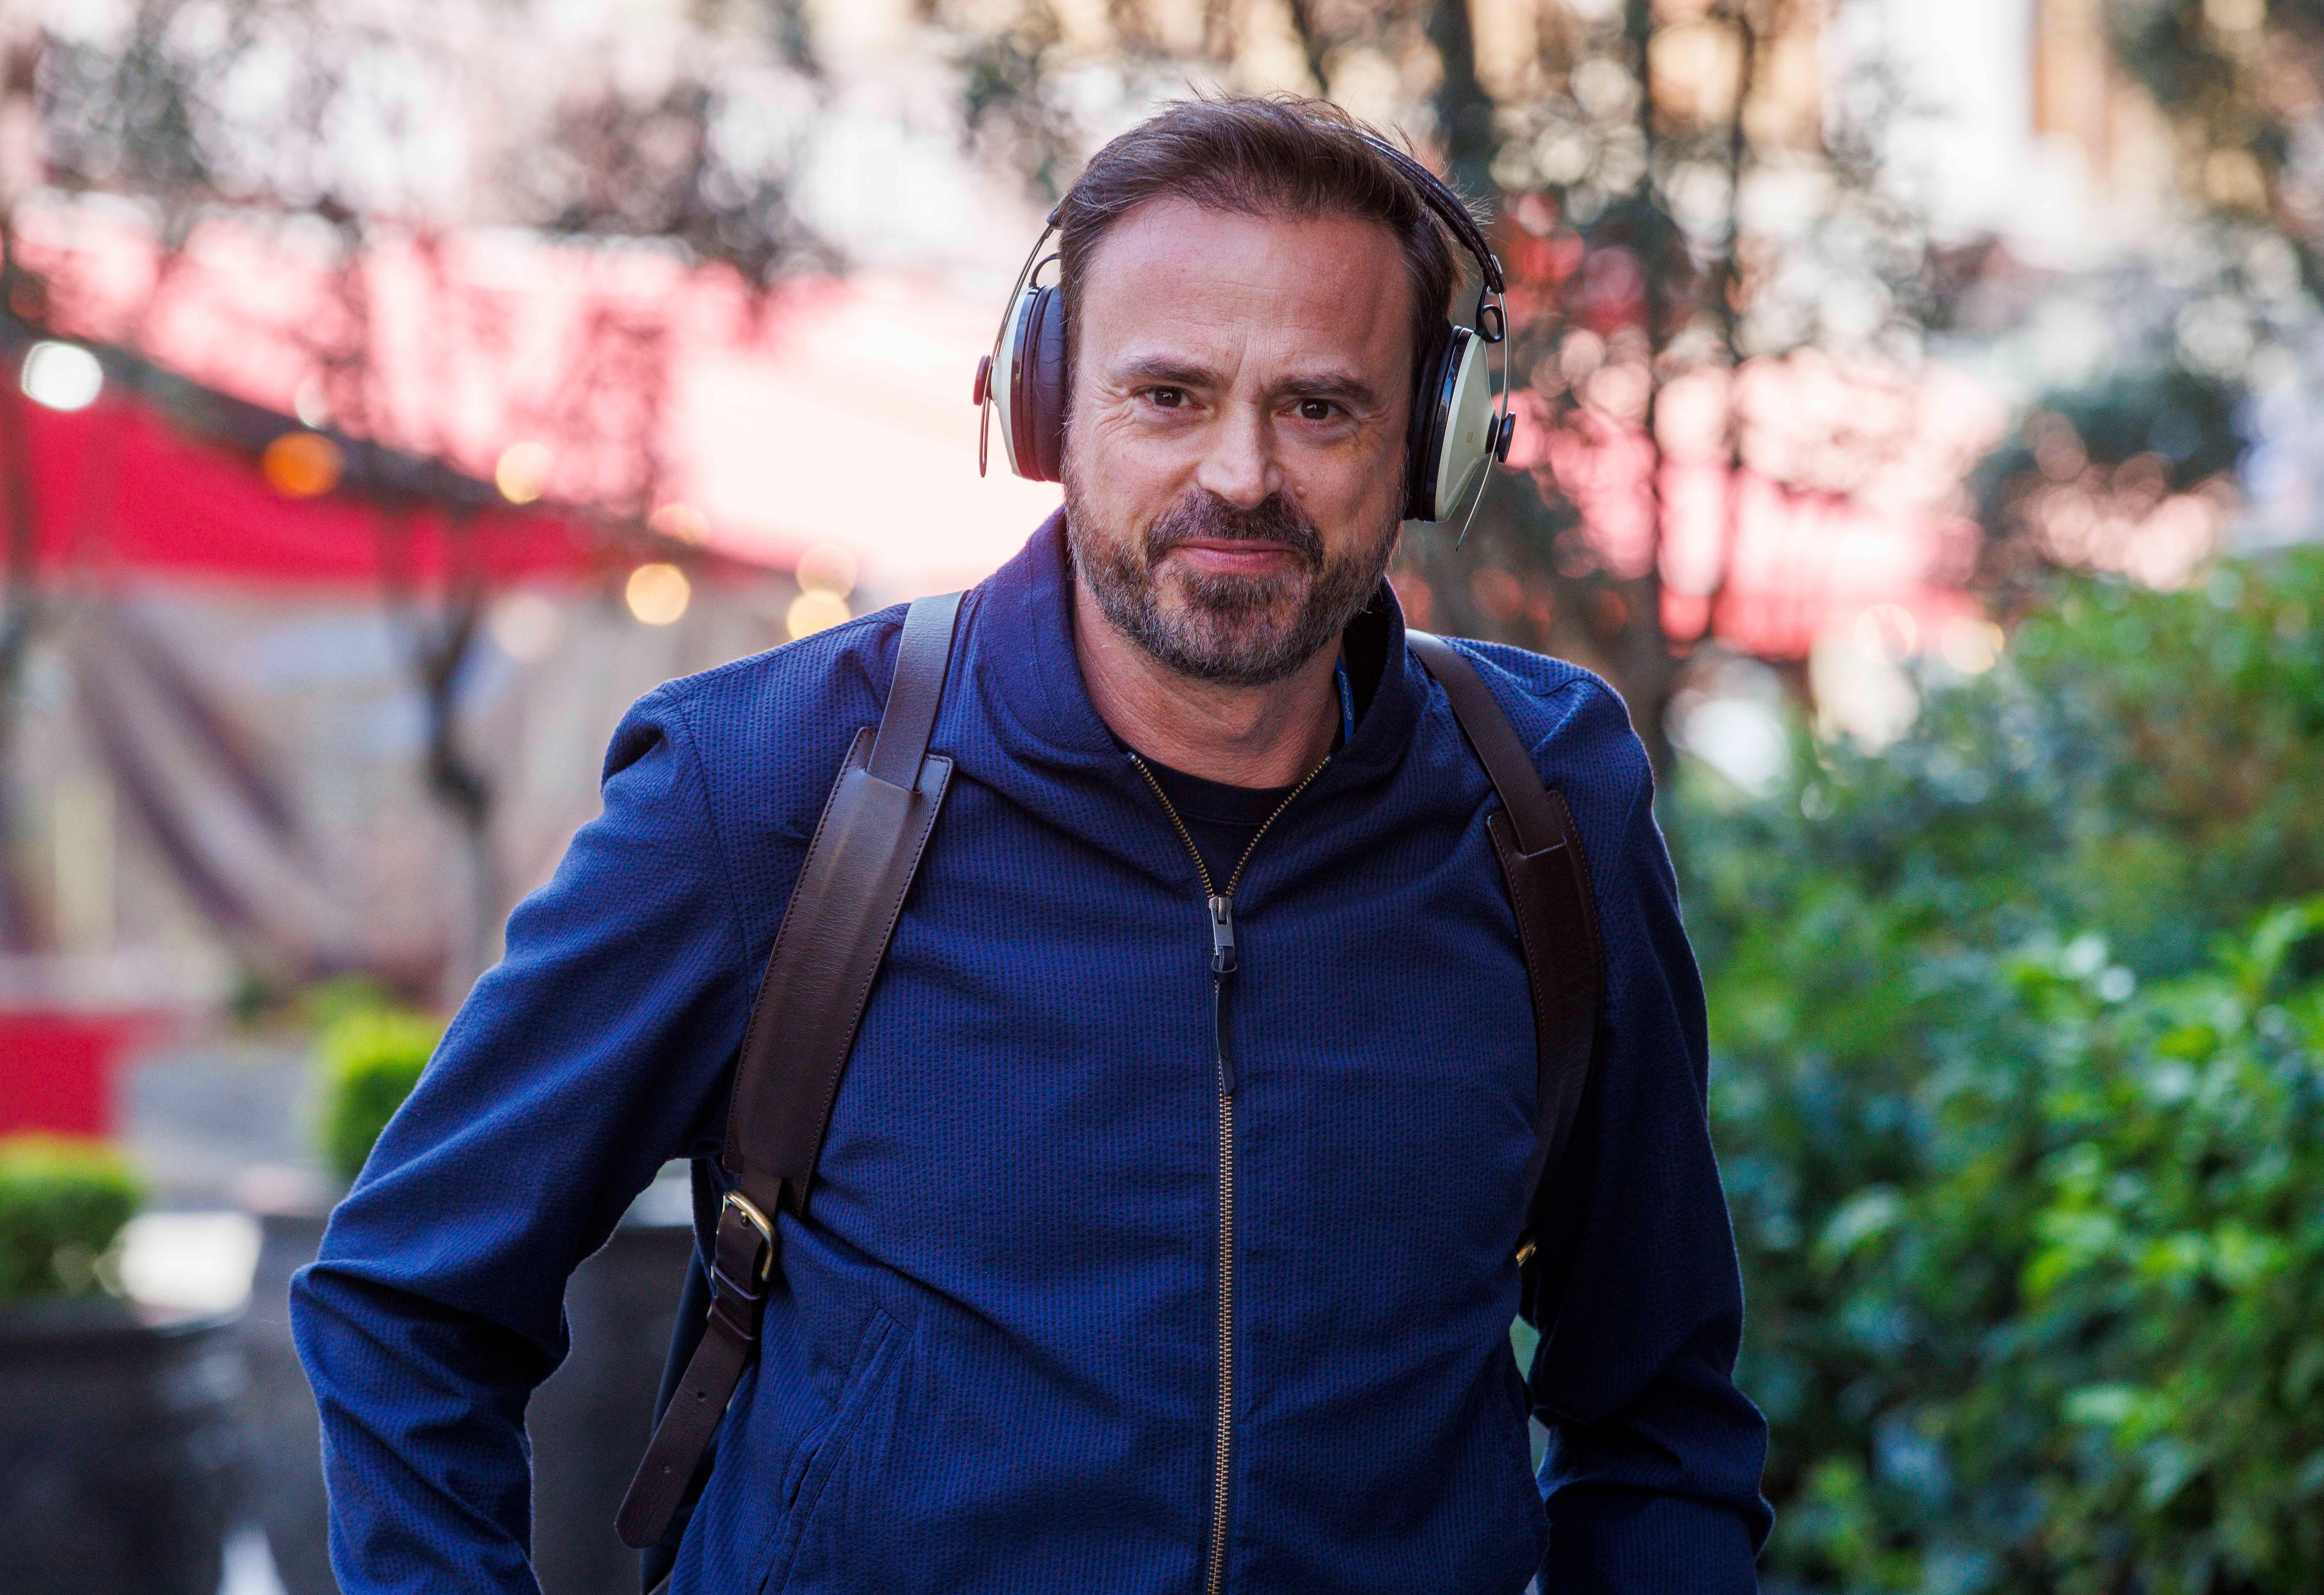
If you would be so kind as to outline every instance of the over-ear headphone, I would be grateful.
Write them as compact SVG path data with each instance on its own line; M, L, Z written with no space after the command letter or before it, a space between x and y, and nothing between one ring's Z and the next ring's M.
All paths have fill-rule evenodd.
M1477 484L1488 462L1507 459L1515 425L1508 408L1503 273L1483 234L1452 188L1410 154L1368 133L1366 141L1406 178L1419 198L1479 264L1481 281L1472 327L1444 322L1417 362L1406 465L1406 519L1432 522L1447 519ZM1065 315L1060 289L1037 281L1040 268L1056 257L1040 252L1058 222L1054 209L1019 275L991 353L979 360L973 398L981 408L980 474L985 471L990 425L998 417L1003 454L1017 476L1050 482L1060 479L1065 412ZM1503 405L1494 411L1486 346L1502 344Z

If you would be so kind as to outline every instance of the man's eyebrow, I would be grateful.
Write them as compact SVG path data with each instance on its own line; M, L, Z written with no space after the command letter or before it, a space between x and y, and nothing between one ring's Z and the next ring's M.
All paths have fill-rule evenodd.
M1221 373L1179 357L1159 354L1134 356L1115 366L1111 374L1119 380L1129 382L1148 382L1170 386L1198 388L1218 386Z
M1356 408L1375 406L1379 402L1379 393L1372 386L1354 375L1342 371L1319 371L1288 377L1275 384L1276 391L1280 395L1346 401Z
M1131 356L1113 367L1110 374L1116 381L1201 389L1219 387L1223 380L1218 371L1181 356L1157 353ZM1347 371L1328 370L1291 375L1273 384L1273 396L1341 400L1356 408L1375 408L1381 402L1376 388Z

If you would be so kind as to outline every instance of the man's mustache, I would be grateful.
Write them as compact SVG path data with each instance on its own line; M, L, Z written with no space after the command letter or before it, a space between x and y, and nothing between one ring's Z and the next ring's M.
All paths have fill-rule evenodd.
M1312 521L1293 503L1277 492L1248 509L1238 508L1207 490L1199 489L1167 509L1148 528L1144 547L1149 569L1175 548L1189 541L1250 541L1280 545L1298 555L1312 570L1321 568L1325 555L1322 537Z

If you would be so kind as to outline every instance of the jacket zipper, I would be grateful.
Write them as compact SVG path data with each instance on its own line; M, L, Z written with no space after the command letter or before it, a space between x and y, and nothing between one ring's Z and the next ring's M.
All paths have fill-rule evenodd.
M1204 1595L1223 1595L1226 1581L1235 1380L1234 1342L1235 1070L1231 1028L1232 978L1238 968L1232 915L1232 895L1257 847L1275 821L1330 763L1329 755L1296 784L1255 831L1222 891L1217 889L1185 822L1142 758L1133 752L1130 757L1159 801L1194 862L1206 902L1212 941L1214 1047L1217 1075L1219 1155L1218 1319L1219 1366L1210 1524L1205 1553Z

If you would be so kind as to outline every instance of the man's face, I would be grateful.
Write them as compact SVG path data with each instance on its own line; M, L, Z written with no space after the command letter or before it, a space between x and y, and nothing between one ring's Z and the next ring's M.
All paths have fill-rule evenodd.
M1333 641L1375 591L1395 545L1404 498L1402 459L1411 384L1410 285L1396 236L1379 225L1347 216L1257 217L1160 198L1132 210L1106 233L1085 267L1078 314L1063 473L1074 564L1108 620L1164 665L1192 678L1252 686L1282 679Z

